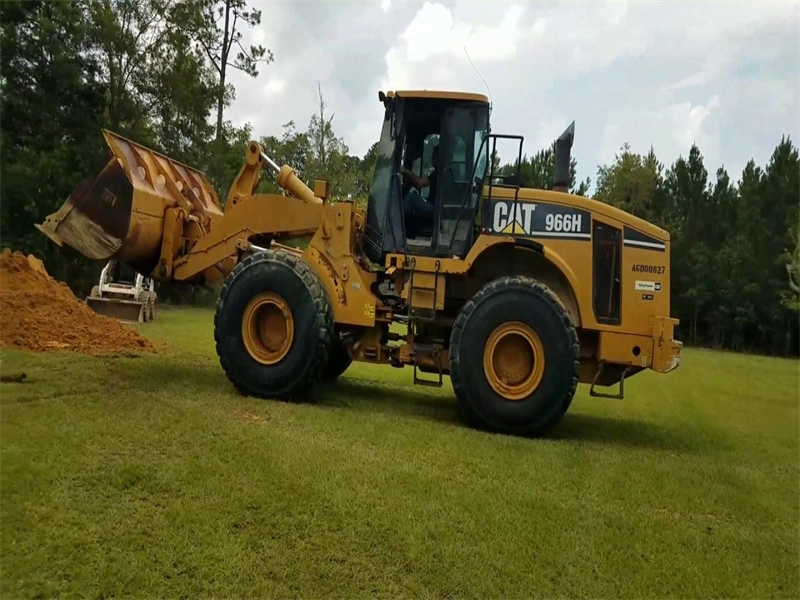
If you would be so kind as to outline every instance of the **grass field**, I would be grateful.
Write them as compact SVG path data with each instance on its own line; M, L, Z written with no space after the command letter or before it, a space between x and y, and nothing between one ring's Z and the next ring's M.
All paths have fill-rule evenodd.
M798 362L687 349L680 370L664 377L647 372L628 381L625 401L590 399L584 385L559 429L550 439L528 440L486 434L464 427L456 417L449 382L439 391L411 386L411 371L353 365L338 383L322 389L314 406L250 400L234 392L216 361L209 310L165 310L140 330L166 346L159 356L98 358L60 354L34 355L6 350L1 353L3 375L24 371L28 382L2 384L0 432L0 574L3 598L82 597L456 597L797 598L800 594L800 479L798 429Z

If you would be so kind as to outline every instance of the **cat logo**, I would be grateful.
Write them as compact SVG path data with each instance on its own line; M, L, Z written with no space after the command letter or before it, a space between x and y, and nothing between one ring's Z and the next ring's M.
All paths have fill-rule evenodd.
M493 205L492 232L498 234L578 240L591 240L590 227L591 219L590 214L586 211L563 205L540 202L535 202L496 200Z
M533 203L517 203L513 205L509 202L497 202L494 208L493 227L493 231L500 233L524 235L530 235L532 215L536 209L537 205Z

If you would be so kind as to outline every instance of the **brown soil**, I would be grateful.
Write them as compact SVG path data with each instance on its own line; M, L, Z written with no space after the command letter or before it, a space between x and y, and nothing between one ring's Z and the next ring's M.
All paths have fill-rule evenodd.
M67 350L90 354L118 353L126 350L156 352L156 346L131 327L113 319L96 313L82 301L75 297L67 284L55 280L48 275L42 262L34 257L4 249L0 255L0 345L34 351Z

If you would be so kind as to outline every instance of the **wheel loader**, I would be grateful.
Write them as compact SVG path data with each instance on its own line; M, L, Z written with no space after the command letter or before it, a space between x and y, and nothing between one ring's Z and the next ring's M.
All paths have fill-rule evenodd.
M101 272L98 284L94 286L85 301L95 312L120 320L140 323L151 321L155 318L158 306L158 299L154 286L154 280L136 272L127 265L115 260L109 260Z
M666 374L680 365L682 344L672 337L677 320L670 318L670 237L667 231L605 203L568 193L569 159L574 136L574 122L556 142L556 170L552 190L523 188L519 176L524 137L492 133L488 98L473 93L411 90L377 94L382 118L376 164L365 210L350 201L331 202L326 180L307 186L289 165L277 165L258 142L249 142L246 157L223 206L203 173L108 131L102 132L112 155L104 168L77 188L61 208L36 227L58 245L66 244L94 260L120 260L158 281L213 282L224 278L214 317L214 337L221 366L235 389L254 397L284 400L312 399L316 384L336 379L354 361L412 368L414 384L438 386L449 376L462 417L476 428L518 435L545 435L567 412L579 382L590 386L590 396L623 398L625 380L645 370ZM498 140L519 145L515 175L497 178L493 161ZM265 171L274 173L282 194L256 193ZM425 211L410 182L424 183L437 200ZM431 144L437 146L437 177L428 176ZM287 238L303 237L306 247L287 244Z

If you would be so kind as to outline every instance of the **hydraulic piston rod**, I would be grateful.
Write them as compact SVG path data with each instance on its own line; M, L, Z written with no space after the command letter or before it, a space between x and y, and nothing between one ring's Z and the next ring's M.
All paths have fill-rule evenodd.
M262 161L266 163L276 174L280 173L280 168L275 161L274 161L262 151L260 154Z

